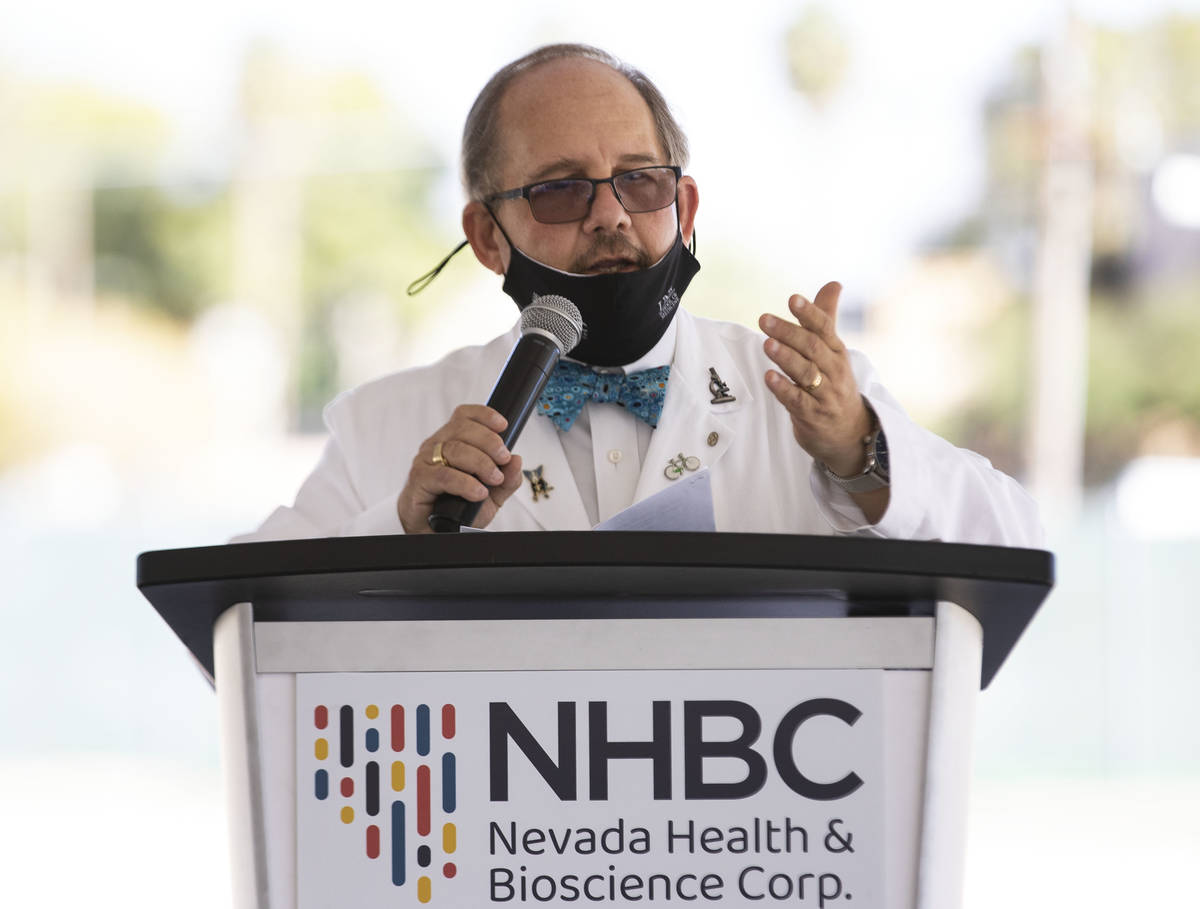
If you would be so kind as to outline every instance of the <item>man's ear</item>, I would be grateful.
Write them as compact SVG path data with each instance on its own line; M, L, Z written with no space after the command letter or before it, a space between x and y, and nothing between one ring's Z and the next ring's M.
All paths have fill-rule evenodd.
M677 189L677 202L680 230L684 244L689 245L692 241L694 222L699 200L698 187L695 180L691 177L685 175L680 178Z
M508 245L492 216L481 202L473 201L465 205L462 216L462 227L473 252L480 263L497 274L504 274L509 252Z

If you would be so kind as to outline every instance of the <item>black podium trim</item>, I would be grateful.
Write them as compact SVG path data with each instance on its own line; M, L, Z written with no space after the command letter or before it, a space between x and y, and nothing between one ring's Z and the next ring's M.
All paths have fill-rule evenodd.
M981 685L987 687L1053 586L1054 556L1045 551L944 543L769 534L595 532L591 531L359 537L240 544L142 553L137 562L137 585L212 679L213 663L212 631L216 618L235 602L253 602L256 621L286 621L730 616L729 600L738 600L737 616L932 616L936 601L954 601L980 620L984 633Z

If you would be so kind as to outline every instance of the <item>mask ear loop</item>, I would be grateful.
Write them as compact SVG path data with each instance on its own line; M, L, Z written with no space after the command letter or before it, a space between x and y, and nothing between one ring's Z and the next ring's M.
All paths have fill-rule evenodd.
M465 239L432 269L416 279L407 287L406 292L408 296L414 296L422 291L435 279L454 256L468 245L469 241ZM485 208L509 245L513 245L506 232L489 204L484 203Z
M455 255L468 245L468 240L464 239L446 256L433 268L416 279L408 285L406 292L408 296L414 296L426 288L440 273Z

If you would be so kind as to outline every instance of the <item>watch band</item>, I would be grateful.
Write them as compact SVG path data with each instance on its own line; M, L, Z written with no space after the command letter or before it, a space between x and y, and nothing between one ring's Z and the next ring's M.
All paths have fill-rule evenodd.
M890 486L890 474L879 456L879 448L886 448L886 441L880 442L885 439L882 429L876 423L876 428L863 439L867 462L865 468L860 473L847 477L838 476L824 462L817 462L827 478L840 487L850 493L865 493Z

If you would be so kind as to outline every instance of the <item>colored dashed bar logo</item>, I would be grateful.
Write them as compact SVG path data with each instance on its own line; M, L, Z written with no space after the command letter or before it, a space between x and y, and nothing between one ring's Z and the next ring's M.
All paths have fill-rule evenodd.
M361 726L356 725L356 708L348 704L336 708L336 717L327 705L316 705L313 714L315 735L313 754L319 765L314 774L313 791L316 800L339 806L333 816L351 828L365 815L364 848L366 858L389 865L391 883L397 887L407 887L414 876L418 902L432 901L434 877L455 878L458 868L452 859L457 847L457 830L450 818L457 809L456 756L449 746L456 734L456 707L450 703L440 707L440 729L434 730L430 706L421 703L412 713L413 736L406 735L407 708L395 704L384 710L372 703L361 710ZM435 812L441 824L436 830L433 822ZM441 862L440 872L434 869L435 860Z

